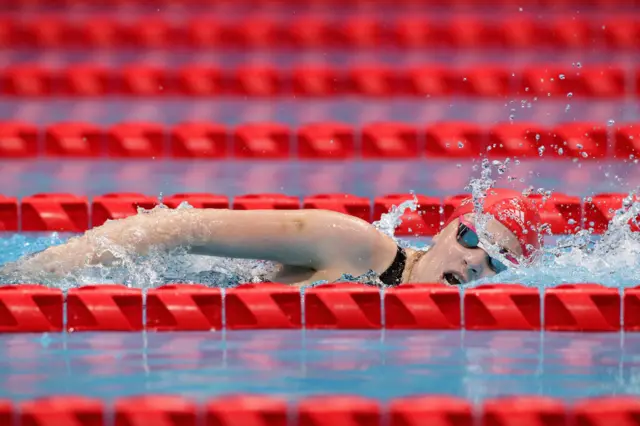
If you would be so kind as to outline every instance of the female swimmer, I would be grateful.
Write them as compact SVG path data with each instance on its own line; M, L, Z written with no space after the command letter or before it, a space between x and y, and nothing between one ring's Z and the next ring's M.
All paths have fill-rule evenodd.
M82 267L101 264L107 266L117 263L117 256L106 247L119 247L129 252L143 255L153 248L168 250L184 246L193 254L272 261L282 265L270 280L295 285L305 285L319 280L336 281L344 274L358 276L374 270L384 284L393 286L405 283L432 283L461 284L495 275L531 256L540 246L538 235L540 218L533 204L515 191L492 189L484 200L484 212L491 215L484 227L487 232L479 235L474 225L473 203L466 199L451 216L428 250L417 250L399 247L393 239L381 233L370 224L357 218L334 212L320 210L274 211L261 210L245 211L202 209L158 210L107 223L61 245L51 247L35 255L5 266L0 275L7 273L30 275L44 273L62 277Z

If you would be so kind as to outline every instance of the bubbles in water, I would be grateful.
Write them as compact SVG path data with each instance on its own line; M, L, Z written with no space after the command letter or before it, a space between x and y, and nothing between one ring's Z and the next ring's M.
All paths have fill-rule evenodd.
M545 146L540 146L538 149L539 156L543 156L545 150Z
M565 79L565 75L564 74L560 74L559 77L560 80L564 80Z
M464 147L464 143L461 141L459 141L457 145L459 149L465 148Z
M570 98L574 95L572 94L574 93L570 92L568 94L567 92L567 97Z
M612 119L609 119L607 123L609 127L613 126L615 123L616 122Z

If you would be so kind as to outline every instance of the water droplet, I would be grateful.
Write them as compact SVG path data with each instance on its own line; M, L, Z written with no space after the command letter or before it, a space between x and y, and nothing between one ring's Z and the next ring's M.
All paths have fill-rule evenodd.
M510 114L509 117L509 119L512 123L514 120L515 116L514 114Z
M587 158L588 157L588 153L586 152L582 152L581 154L583 158Z
M460 148L460 149L464 147L464 143L461 141L459 141L458 144L458 148Z
M517 158L514 162L515 165L520 165L520 160L517 160Z
M568 103L565 108L565 112L569 112L569 111L571 107Z
M574 219L570 219L566 222L570 225L573 225L577 223Z
M570 92L568 94L567 92L567 97L570 98L574 95L572 94L574 93Z
M564 80L565 79L565 75L564 74L560 74L559 77L560 80Z
M559 148L557 152L558 152L559 155L563 155L563 148Z
M608 120L608 126L610 127L614 125L615 123L616 122L612 119Z
M583 149L583 145L581 144L576 144L577 149Z
M595 224L592 220L591 222L590 220L589 225L591 227L595 226Z
M579 68L583 67L582 66L581 62L577 62L573 64L575 67Z
M546 147L542 146L538 148L539 156L543 156L543 155L545 148Z
M540 139L540 134L536 134L535 137L536 141L539 141Z

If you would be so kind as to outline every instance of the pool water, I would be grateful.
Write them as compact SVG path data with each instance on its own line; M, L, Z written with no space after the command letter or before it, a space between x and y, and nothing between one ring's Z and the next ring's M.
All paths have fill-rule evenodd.
M52 394L78 394L111 399L120 396L155 393L184 395L199 400L216 395L241 392L277 394L292 399L306 395L340 393L356 394L386 400L395 397L417 394L444 394L464 397L477 401L496 396L518 394L545 395L568 399L607 394L640 394L640 334L607 334L535 332L401 331L306 331L263 330L259 331L155 333L94 333L14 335L0 335L0 396L17 400Z
M238 392L278 394L292 399L311 394L350 393L387 400L395 397L420 393L458 395L476 402L499 395L536 394L571 399L604 394L639 394L640 333L595 333L427 331L374 331L262 330L246 331L147 333L0 334L0 398L19 400L53 394L76 394L112 399L119 396L158 393L183 394L197 399ZM182 162L110 163L32 161L0 163L0 167L6 174L0 182L0 194L20 197L38 192L69 192L92 196L106 192L135 191L156 195L178 192L213 192L232 196L244 193L277 192L300 196L325 192L347 192L368 197L411 190L441 197L463 191L470 178L480 175L472 162L461 163L459 167L439 161L324 163L235 162L225 163ZM631 163L582 162L565 168L548 161L521 162L502 174L494 174L497 185L522 189L530 185L582 196L609 191L628 192L638 180L639 169ZM564 282L599 282L616 287L640 285L639 240L627 236L625 241L612 244L611 250L592 253L574 252L530 273L503 276L504 281L546 286ZM62 241L67 235L0 235L0 265ZM167 259L161 258L147 267L115 278L115 282L142 287L159 285L148 272ZM87 283L107 282L101 276L90 278Z

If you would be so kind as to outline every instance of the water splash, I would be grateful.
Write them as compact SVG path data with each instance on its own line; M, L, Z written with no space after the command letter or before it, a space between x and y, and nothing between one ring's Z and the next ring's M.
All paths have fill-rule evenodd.
M509 282L516 282L539 287L564 283L595 282L614 287L640 285L640 233L631 231L629 223L639 226L637 219L640 214L640 203L637 190L631 192L613 218L606 233L601 236L594 235L591 229L579 229L576 234L553 239L533 262L525 267L510 270L495 277L470 284ZM13 274L10 266L4 268L6 272L0 279L4 283L38 282L65 289L89 283L123 283L132 287L148 288L168 283L201 283L213 286L226 287L245 282L259 282L275 275L279 266L271 262L199 256L187 253L187 249L177 249L170 252L154 250L144 257L133 254L124 247L118 247L108 240L94 241L98 250L108 250L118 259L113 267L91 266L62 278L53 278L42 271L29 276ZM479 233L484 231L488 216L483 213L484 202L488 190L496 186L495 171L498 179L512 179L506 172L510 167L519 167L520 161L490 161L485 159L480 164L478 177L470 181L466 189L471 193ZM0 264L14 261L19 257L64 242L68 236L55 234L36 238L22 234L0 239ZM402 215L408 210L414 212L420 207L415 193L412 198L392 207L374 226L402 246L420 248L412 241L404 241L395 238L395 231L402 222ZM359 276L343 275L342 280L380 284L372 272ZM541 194L543 202L553 195L551 191L541 188L526 188L522 195ZM140 209L138 214L148 214L167 207L159 206L151 210ZM178 209L193 208L185 202ZM581 224L575 223L577 230Z

